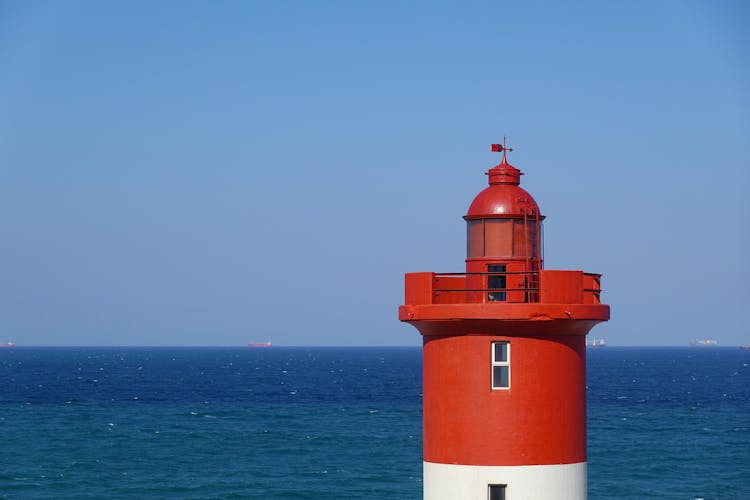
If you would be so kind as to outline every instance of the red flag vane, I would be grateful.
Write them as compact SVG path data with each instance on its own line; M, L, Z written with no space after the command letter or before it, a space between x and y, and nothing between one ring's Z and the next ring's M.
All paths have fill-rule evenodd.
M502 162L503 164L507 163L506 156L506 152L508 151L512 152L514 148L507 147L506 144L506 137L504 136L503 140L503 144L492 144L491 147L491 151L494 152L502 152L503 154L503 158Z

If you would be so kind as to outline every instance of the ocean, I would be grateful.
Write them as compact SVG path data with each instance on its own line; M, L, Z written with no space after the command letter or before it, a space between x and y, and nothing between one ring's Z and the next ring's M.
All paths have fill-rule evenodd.
M408 348L33 348L15 347L0 350L0 498L118 498L421 499L421 348ZM750 499L750 352L732 348L607 348L588 349L588 423L589 499Z

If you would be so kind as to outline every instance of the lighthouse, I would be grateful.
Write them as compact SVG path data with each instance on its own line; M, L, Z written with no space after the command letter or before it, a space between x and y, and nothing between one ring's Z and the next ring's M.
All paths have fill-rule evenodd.
M486 172L489 185L473 199L464 218L467 226L465 272L418 272L405 275L405 302L399 309L399 319L416 327L423 338L423 482L425 500L577 500L587 498L585 373L586 367L586 335L595 324L609 320L609 306L600 302L601 275L577 270L545 270L543 264L543 216L534 198L520 186L521 171L508 163L506 143L492 145L492 151L503 153L501 162Z

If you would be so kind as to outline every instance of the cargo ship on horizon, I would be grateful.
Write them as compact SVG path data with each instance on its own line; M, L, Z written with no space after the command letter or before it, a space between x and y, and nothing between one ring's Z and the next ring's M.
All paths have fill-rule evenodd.
M259 347L272 347L272 345L271 341L265 341L267 342L262 342L248 343L247 346L256 348Z
M694 339L696 340L691 340L689 343L690 346L697 346L701 347L712 346L716 346L718 345L718 341L714 339Z
M589 339L586 339L586 346L590 348L599 348L606 347L606 340L603 338L593 338Z

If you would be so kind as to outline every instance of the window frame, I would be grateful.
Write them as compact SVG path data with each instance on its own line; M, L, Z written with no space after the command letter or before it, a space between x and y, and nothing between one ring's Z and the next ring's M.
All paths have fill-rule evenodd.
M494 500L494 498L497 498L497 494L493 499L493 493L499 493L499 497L501 500L505 500L506 496L507 488L507 484L488 484L488 500Z
M510 367L511 359L511 345L510 341L502 341L491 341L491 390L509 390L511 386L511 371ZM495 383L495 367L507 367L507 386L497 385ZM498 344L506 344L506 360L495 360L496 346Z
M487 300L490 302L506 302L508 289L507 284L508 271L507 270L507 263L497 264L499 263L487 264L487 291ZM500 274L493 276L489 274Z

